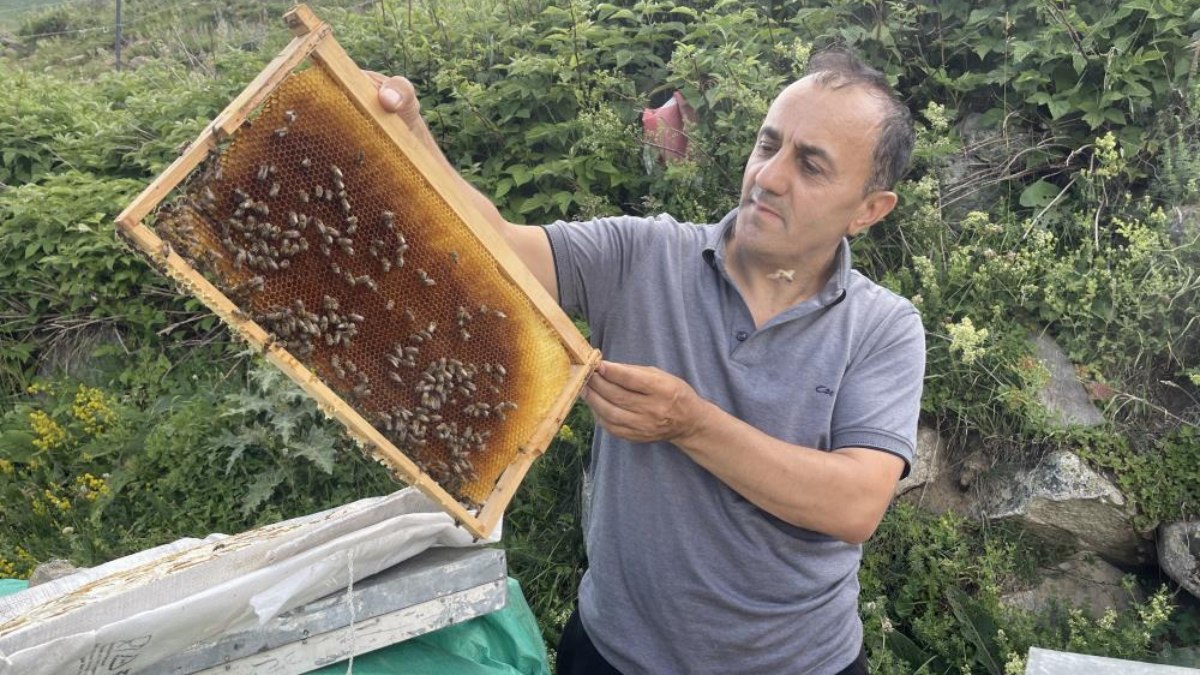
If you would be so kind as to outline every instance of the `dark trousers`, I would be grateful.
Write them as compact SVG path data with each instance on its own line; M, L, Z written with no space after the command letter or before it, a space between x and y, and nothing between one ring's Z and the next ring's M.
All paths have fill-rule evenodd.
M594 646L583 627L576 608L565 627L557 649L556 675L621 675L621 673L601 656ZM864 646L856 661L836 675L868 675L868 662Z

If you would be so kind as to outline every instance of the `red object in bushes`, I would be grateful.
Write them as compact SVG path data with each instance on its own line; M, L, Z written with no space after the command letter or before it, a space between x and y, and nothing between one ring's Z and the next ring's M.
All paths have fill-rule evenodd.
M694 123L696 119L695 111L685 100L680 92L676 91L668 102L657 108L647 108L643 110L642 117L645 142L657 150L660 161L668 162L679 161L687 157L688 139L684 132L684 123Z

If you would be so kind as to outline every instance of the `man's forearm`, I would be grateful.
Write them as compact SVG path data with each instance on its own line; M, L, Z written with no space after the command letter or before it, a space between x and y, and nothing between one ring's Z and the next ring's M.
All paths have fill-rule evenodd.
M852 543L861 543L871 536L890 502L894 487L903 468L903 460L891 454L871 449L851 448L829 452L788 443L770 436L725 412L710 402L700 399L698 404L704 407L697 418L704 421L691 433L672 441L678 448L752 503L786 522Z

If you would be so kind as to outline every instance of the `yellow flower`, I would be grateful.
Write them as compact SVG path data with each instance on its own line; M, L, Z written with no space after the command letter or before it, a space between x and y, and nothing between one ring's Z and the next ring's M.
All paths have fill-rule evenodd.
M0 474L5 475L11 475L14 473L13 464L9 461L0 459Z
M567 442L573 442L576 437L574 432L570 426L565 423L559 430L557 434L558 439Z
M88 501L95 501L96 499L109 493L110 490L108 485L104 479L85 472L84 474L77 476L74 482L76 492L81 496Z
M57 496L51 489L43 489L43 496L47 503L51 504L59 510L64 512L70 510L71 506L71 502L67 499Z
M72 415L83 424L84 430L91 435L98 435L107 429L116 420L116 414L113 410L108 399L101 390L84 385L80 385L76 393L74 403L72 407Z
M41 450L49 450L64 445L67 439L67 431L42 410L34 410L29 413L30 425L36 437L32 443Z

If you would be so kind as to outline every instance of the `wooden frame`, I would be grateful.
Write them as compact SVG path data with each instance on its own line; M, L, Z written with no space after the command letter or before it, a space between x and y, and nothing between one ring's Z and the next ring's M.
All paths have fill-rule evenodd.
M420 144L398 116L384 111L377 102L377 88L335 41L330 28L302 3L283 16L295 37L234 101L203 130L197 139L116 218L120 232L219 317L328 410L360 442L410 484L421 490L477 537L489 537L534 459L544 452L600 358L552 298L467 197L447 169ZM465 508L295 357L274 341L266 330L242 313L235 304L141 222L217 148L219 142L235 134L246 119L296 67L308 59L327 71L357 107L378 125L496 260L502 273L520 289L557 335L571 362L567 384L548 413L502 474L477 513Z

